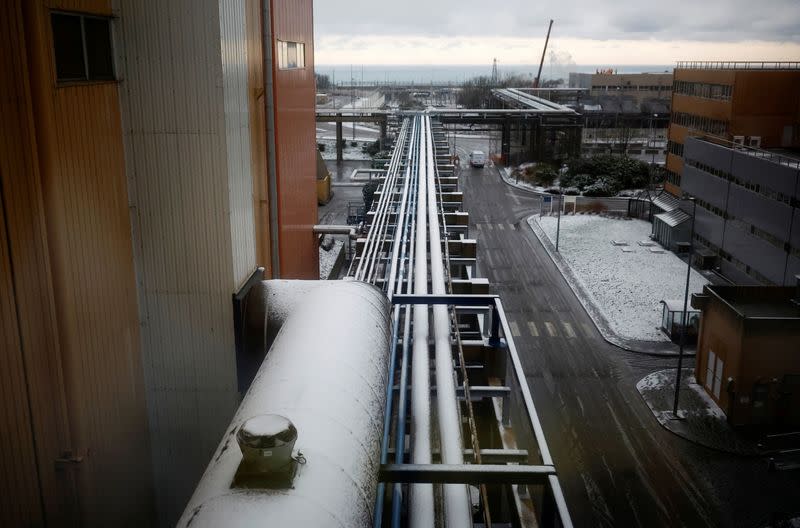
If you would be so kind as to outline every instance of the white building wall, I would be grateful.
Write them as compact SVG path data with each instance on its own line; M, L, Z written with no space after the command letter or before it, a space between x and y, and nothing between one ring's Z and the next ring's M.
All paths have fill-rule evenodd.
M221 47L227 151L227 160L230 192L229 197L233 254L233 268L236 288L242 284L254 270L256 258L252 169L251 162L248 95L247 43L245 29L245 0L220 0L219 11L221 34Z
M174 525L238 404L231 295L255 268L255 251L247 105L247 83L244 38L244 0L172 0L165 2L117 0L115 5L119 18L116 25L126 159L140 303L142 348L157 502L162 526Z

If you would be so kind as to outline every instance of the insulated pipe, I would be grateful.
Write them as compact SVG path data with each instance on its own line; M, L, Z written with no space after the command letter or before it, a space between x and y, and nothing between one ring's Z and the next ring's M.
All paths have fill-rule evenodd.
M177 526L183 528L231 526L244 527L283 526L366 527L371 524L379 469L380 447L389 343L389 303L379 288L356 281L327 281L306 295L287 318L248 392L223 437ZM296 449L304 455L305 463L298 468L290 487L279 489L235 487L233 483L243 455L236 443L236 433L246 420L261 414L278 414L292 420L298 432ZM314 321L316 331L308 332L309 321Z
M451 327L447 306L439 304L433 306L433 321L435 352L435 374L437 389L436 398L442 464L463 464L463 445L461 427L461 416L456 392L451 341ZM431 279L432 294L437 295L446 295L443 261L441 244L442 240L438 215L433 146L430 131L430 118L425 116L423 129L426 133L425 141L422 147L424 153L428 203ZM467 486L463 484L449 484L443 486L446 527L460 528L472 525L471 505ZM423 197L425 193L422 188L420 193Z
M403 334L403 346L399 387L396 438L396 449L395 463L403 463L405 456L405 436L407 411L408 387L408 374L410 358L411 306L406 304ZM414 250L416 242L416 224L415 217L410 217L410 228L406 231L411 237L410 243L408 277L406 285L406 293L410 292L413 287L414 277L413 269L414 263ZM391 524L392 528L399 528L401 519L402 493L402 486L396 485L393 490ZM411 208L416 206L416 199L418 195L418 171L414 170L414 176L409 207L409 216L411 216ZM405 254L406 246L404 246L401 258L401 277L405 264Z
M427 305L418 304L414 306L412 368L412 446L412 461L416 464L430 464L432 460L431 455L430 379L429 354L429 310ZM414 293L418 295L428 294L427 245L427 201L425 192L418 192L416 218L416 234L414 282ZM410 484L409 521L411 528L430 528L434 526L434 506L433 485L429 483ZM419 171L419 191L423 190L427 175L426 165L421 162L424 158L424 150L418 147L420 156ZM427 138L425 127L421 127L420 139Z
M316 234L333 234L348 235L352 239L358 238L357 236L355 227L347 225L337 225L324 224L320 225L314 225L312 230Z

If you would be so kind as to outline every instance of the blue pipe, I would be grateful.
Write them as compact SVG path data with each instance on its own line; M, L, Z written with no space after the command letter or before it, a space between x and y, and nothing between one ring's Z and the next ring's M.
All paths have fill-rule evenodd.
M406 305L404 325L404 336L401 366L401 371L399 388L398 417L396 437L396 463L403 463L405 454L405 437L407 406L407 400L409 352L409 340L411 321L411 305ZM391 527L399 528L401 517L402 495L402 486L396 484L393 489ZM414 181L414 193L413 206L408 209L413 211L416 207L416 194L418 187L418 173ZM416 220L415 215L412 219L411 237L411 247L415 244L415 232ZM410 254L409 270L413 270L413 262L414 254L413 249ZM410 279L406 284L406 293L410 293L412 285Z
M396 369L397 356L396 352L398 340L400 305L396 305L393 314L391 349L390 354L390 369L386 392L386 402L381 454L381 464L388 464L388 451L390 440L393 400L393 385ZM380 527L382 523L385 489L385 483L378 483L376 503L373 519L373 524L376 528ZM406 222L404 229L400 272L397 276L402 277L404 272L406 243L408 239L408 223ZM399 290L402 286L401 280L395 289ZM404 349L407 339L407 335L404 339ZM393 491L398 488L400 486L394 486Z

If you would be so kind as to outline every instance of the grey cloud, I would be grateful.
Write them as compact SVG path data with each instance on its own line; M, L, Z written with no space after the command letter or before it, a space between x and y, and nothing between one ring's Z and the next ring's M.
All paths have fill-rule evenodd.
M555 19L554 34L561 38L587 38L604 40L654 38L666 40L739 41L747 40L800 41L800 0L666 0L655 3L644 0L593 1L585 0L566 0L547 4L530 0L406 0L401 3L378 2L366 3L360 0L316 0L314 4L316 33L320 36L347 35L399 35L465 37L471 36L543 37L549 17Z

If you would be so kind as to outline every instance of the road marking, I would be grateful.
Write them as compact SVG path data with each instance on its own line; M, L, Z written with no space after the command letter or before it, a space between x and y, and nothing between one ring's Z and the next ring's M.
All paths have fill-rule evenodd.
M562 322L565 332L568 338L575 338L576 334L573 329L571 324L568 322Z
M482 229L482 224L478 223L477 225L476 223L476 229L479 231L483 230Z
M581 325L587 337L593 337L593 330L591 326L587 323L581 323Z
M486 226L489 231L493 230L493 225L489 223L487 223Z
M551 337L555 337L557 336L557 332L555 326L550 322L545 322L544 324L546 328L548 333Z
M516 322L512 320L509 324L512 336L515 337L520 337L520 333L519 328Z
M497 227L499 230L503 230L505 229L504 224L500 223L497 226Z
M537 328L535 323L533 321L529 321L527 324L530 332L532 336L537 337L539 336L539 332Z

